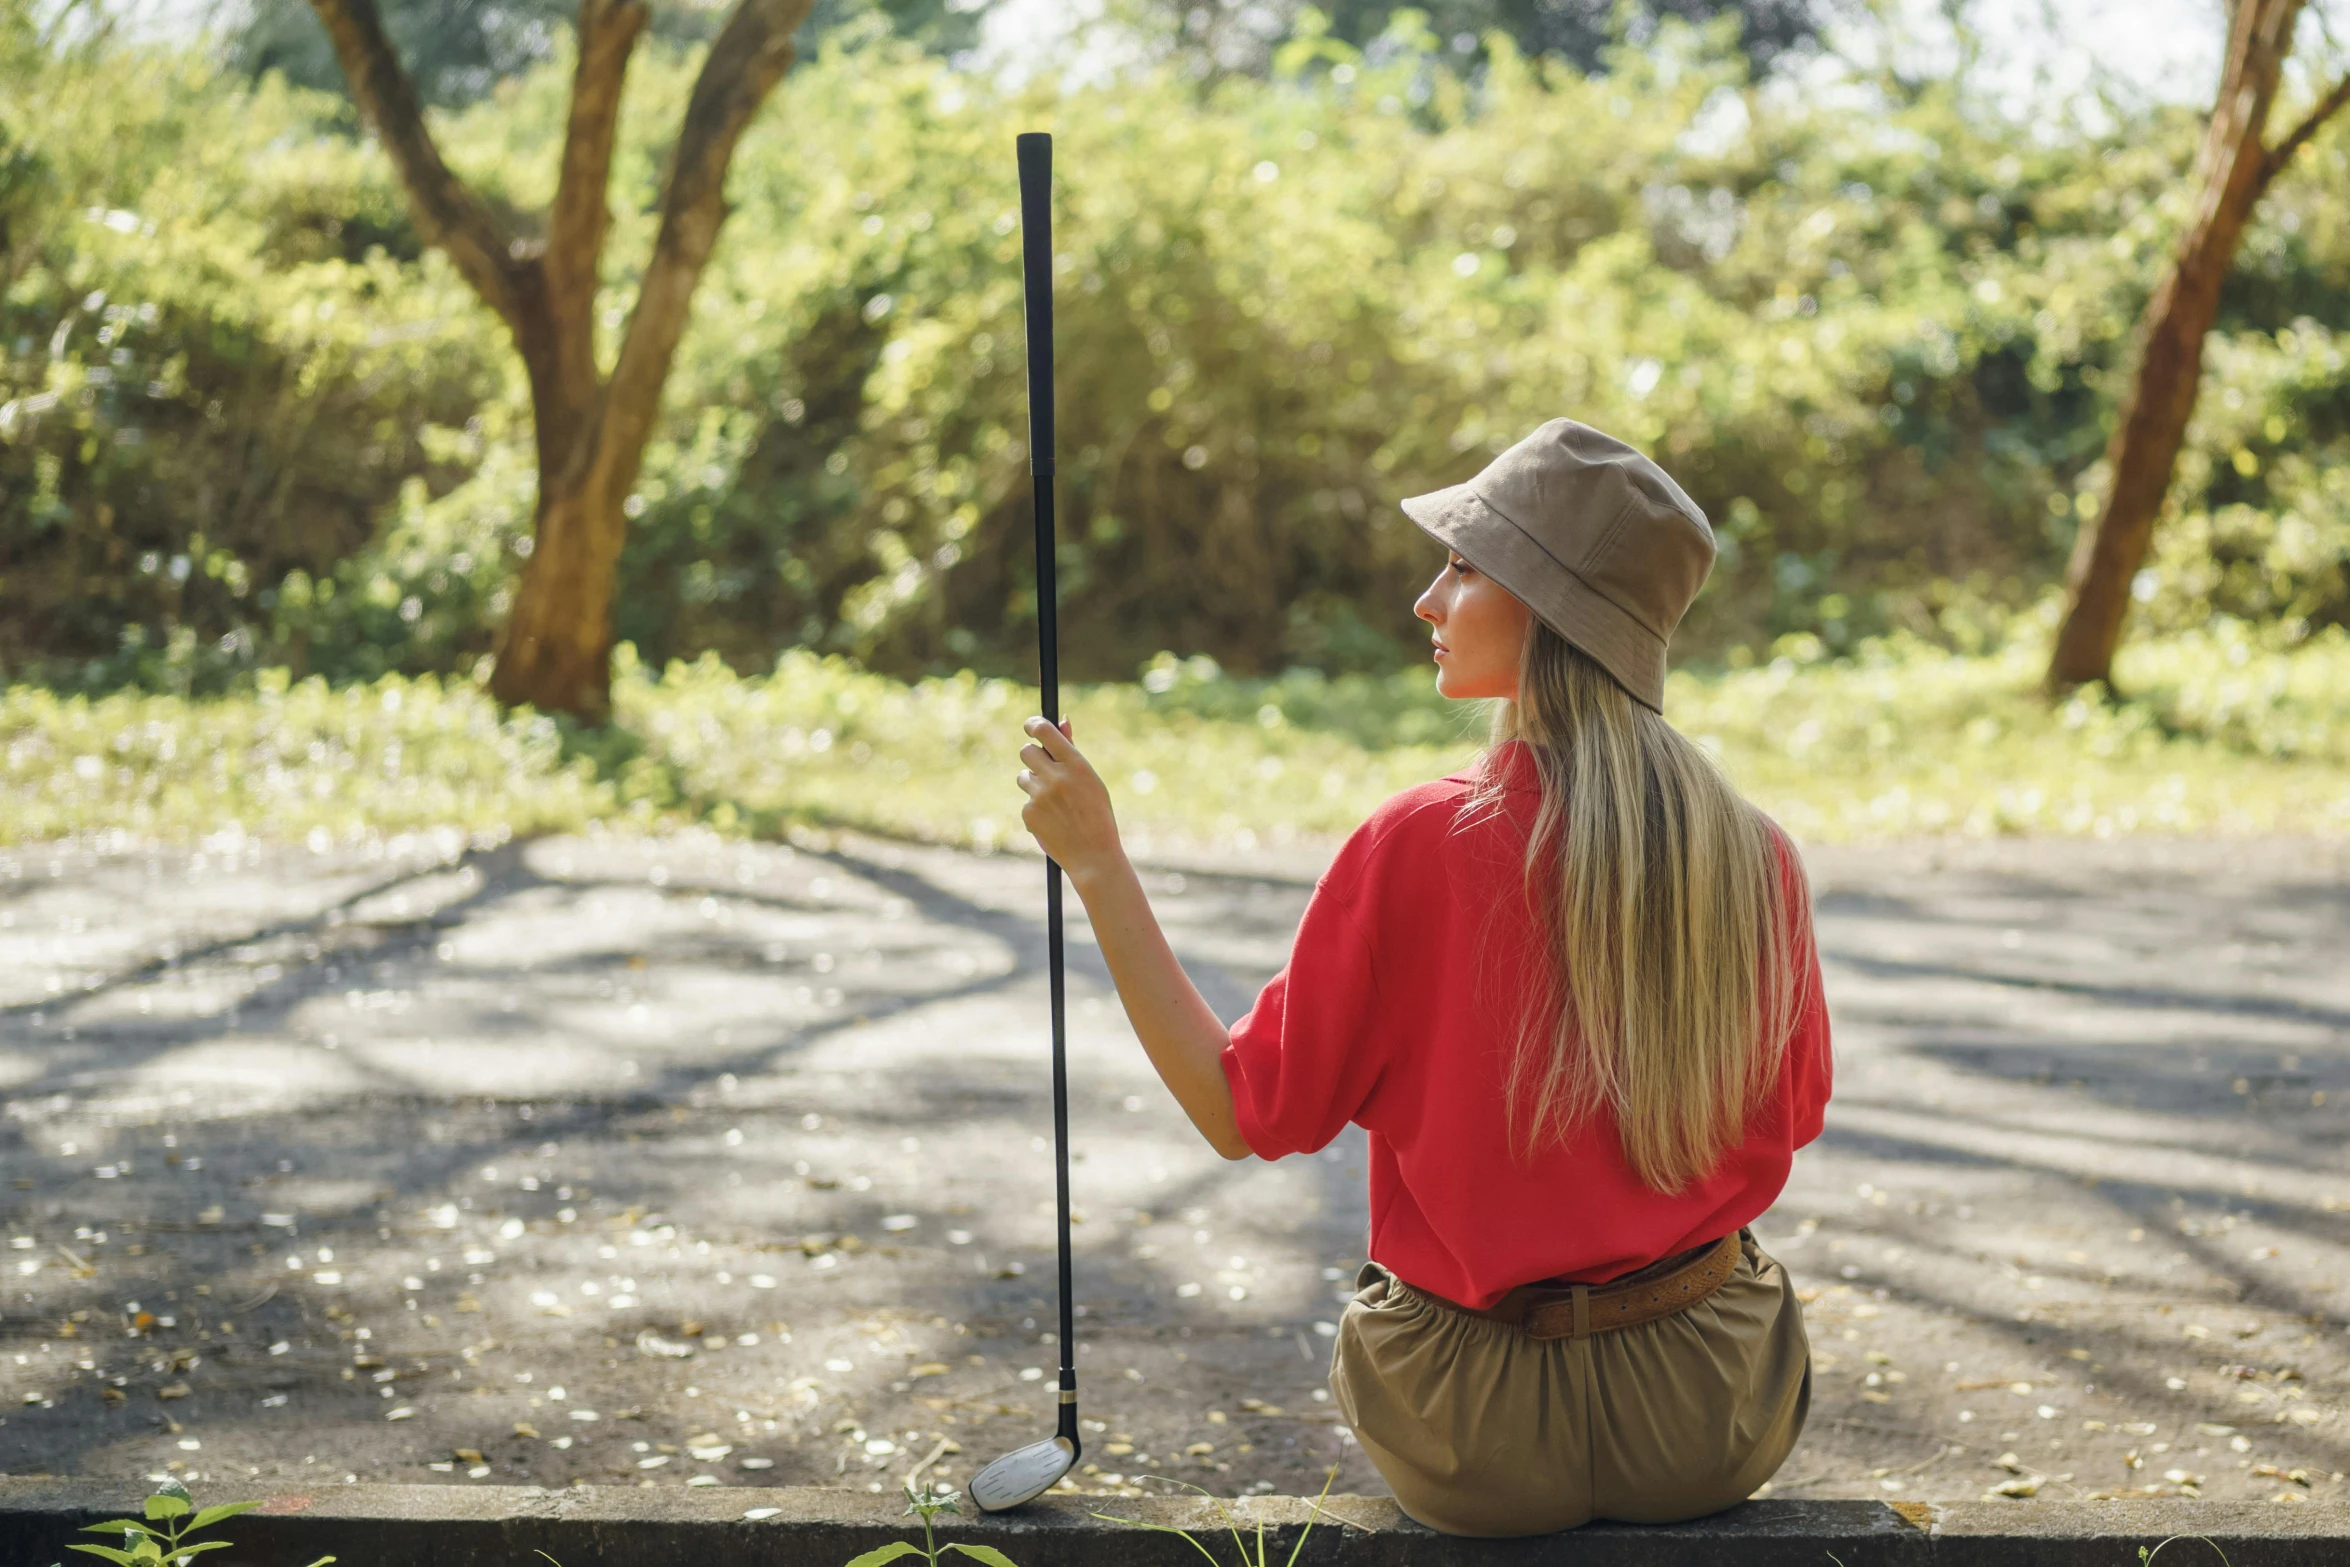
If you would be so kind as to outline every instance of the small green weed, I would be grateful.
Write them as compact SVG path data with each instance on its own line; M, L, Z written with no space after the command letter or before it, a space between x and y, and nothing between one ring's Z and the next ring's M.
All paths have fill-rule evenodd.
M1250 1553L1250 1542L1241 1534L1239 1526L1221 1500L1199 1487L1179 1480L1169 1481L1207 1497L1214 1503L1234 1541L1240 1567L1268 1567L1267 1550L1262 1520L1256 1525L1253 1558ZM1181 1535L1213 1566L1217 1559L1201 1541L1187 1530L1172 1526L1094 1512L1093 1517L1106 1521L1130 1524L1152 1531ZM1323 1489L1312 1504L1314 1514L1286 1559L1283 1567L1293 1567L1321 1514L1321 1504L1327 1497L1338 1471L1334 1465L1328 1472ZM848 1567L860 1567L860 1563L851 1563ZM1144 1476L1148 1478L1167 1479L1160 1476Z
M933 1521L938 1512L959 1513L955 1491L935 1491L926 1480L918 1487L910 1475L904 1485L909 1504L907 1514L920 1517L925 1537L920 1547L905 1541L894 1542L854 1558L844 1567L877 1567L909 1557L921 1557L927 1567L936 1567L943 1555L956 1551L989 1567L1016 1567L1012 1561L993 1547L957 1541L939 1547L934 1540Z
M127 1567L183 1567L201 1553L227 1548L232 1542L220 1538L189 1544L187 1538L258 1506L253 1502L218 1504L198 1510L185 1486L176 1481L165 1481L144 1501L144 1520L115 1520L89 1526L82 1531L119 1536L124 1543L119 1547L76 1542L67 1548ZM319 1558L309 1567L325 1567L338 1559L330 1555Z

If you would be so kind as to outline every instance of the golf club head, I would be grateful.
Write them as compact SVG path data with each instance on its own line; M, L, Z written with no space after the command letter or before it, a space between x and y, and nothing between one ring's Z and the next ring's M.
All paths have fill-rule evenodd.
M1021 1448L988 1464L970 1483L967 1494L982 1512L999 1512L1027 1503L1057 1484L1076 1462L1077 1450L1067 1437L1057 1436Z

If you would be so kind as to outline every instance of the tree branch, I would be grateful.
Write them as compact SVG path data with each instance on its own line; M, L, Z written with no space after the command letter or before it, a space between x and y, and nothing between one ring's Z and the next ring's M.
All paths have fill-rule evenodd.
M578 23L577 60L558 188L550 212L543 258L550 301L558 322L589 321L592 314L600 259L609 223L608 184L623 87L631 53L648 20L649 10L643 0L583 0Z
M667 174L660 229L646 267L616 365L599 406L597 450L605 459L628 467L614 476L629 483L658 409L661 390L690 311L692 295L727 214L723 181L741 133L792 62L791 37L810 11L812 0L740 0L710 48L690 99Z
M310 0L329 35L357 103L393 161L424 240L442 249L475 292L519 334L523 309L510 273L512 236L481 201L448 169L425 127L416 93L385 33L374 0Z
M2350 102L2350 74L2345 74L2289 133L2264 155L2260 182L2263 188L2283 170L2302 147L2314 137L2331 117Z

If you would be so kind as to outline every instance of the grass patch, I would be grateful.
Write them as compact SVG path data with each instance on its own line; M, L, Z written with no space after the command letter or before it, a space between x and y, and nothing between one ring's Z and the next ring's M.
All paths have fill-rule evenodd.
M743 678L711 659L654 674L622 652L611 729L586 732L530 712L502 713L472 681L392 678L340 689L267 671L242 693L199 699L128 693L85 699L18 684L0 691L0 842L118 833L137 839L194 840L222 831L325 846L426 829L457 830L483 842L534 831L705 824L723 831L772 833L794 824L846 826L986 848L1021 840L1016 754L1035 689L967 674L908 685L810 654L788 654L768 676ZM2029 628L1988 653L1966 657L1903 638L1868 642L1853 659L1827 661L1802 637L1754 669L1670 678L1666 709L1763 805L1811 842L1931 834L2350 833L2350 636L2336 630L2287 653L2260 649L2240 627L2130 647L2117 670L2130 701L2079 697L2053 708L2035 693L2043 635ZM1247 848L1342 835L1392 792L1463 766L1477 754L1483 711L1436 697L1428 670L1381 677L1229 679L1205 659L1160 658L1139 682L1072 688L1066 704L1079 742L1110 782L1122 824L1135 848Z
M12 843L116 832L138 840L188 841L226 831L281 840L352 841L416 830L450 828L493 841L515 833L577 828L626 810L617 783L588 756L569 756L562 725L541 715L505 714L469 681L386 677L370 684L331 688L322 679L290 684L282 671L263 671L248 691L198 698L124 691L90 699L19 684L0 691L0 834Z
M2043 639L2024 635L1985 655L1965 657L1902 638L1869 643L1851 661L1805 662L1803 642L1769 665L1715 679L1672 678L1666 708L1682 728L1713 747L1740 784L1802 839L1825 841L1921 835L2350 834L2350 637L2337 630L2288 653L2260 651L2238 627L2225 625L2207 632L2128 647L2115 668L2126 702L2082 694L2053 707L2036 690L2046 653Z

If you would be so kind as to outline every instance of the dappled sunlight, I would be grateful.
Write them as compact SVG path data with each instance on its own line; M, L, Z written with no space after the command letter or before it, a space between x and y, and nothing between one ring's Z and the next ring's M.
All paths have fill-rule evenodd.
M52 1064L41 1051L18 1048L0 1048L0 1089L16 1091L36 1081L51 1069Z
M2114 1172L2117 1159L2135 1162L2153 1148L2161 1149L2162 1178L2166 1187L2218 1197L2257 1195L2312 1212L2350 1211L2350 1196L2304 1189L2300 1194L2270 1196L2269 1188L2304 1184L2311 1173L2305 1165L2199 1155L2177 1141L2160 1137L2160 1127L2140 1121L2137 1136L2081 1137L2057 1130L2024 1129L1982 1124L1961 1107L1946 1103L1930 1111L1904 1111L1856 1095L1842 1107L1865 1125L1870 1136L1898 1138L1914 1144L1921 1154L1928 1149L2005 1164L2023 1164L2076 1177L2102 1179ZM2350 1172L2327 1177L2350 1195ZM2225 1139L2220 1130L2201 1127L2195 1129L2215 1143Z
M391 1037L344 1047L345 1052L364 1062L383 1091L429 1094L461 1081L473 1091L501 1096L530 1096L543 1093L594 1094L622 1086L637 1075L634 1051L644 1048L636 1042L599 1040L564 1026L561 1016L549 1012L531 1020L525 1037L509 1040Z
M1275 1163L1218 1157L1140 1048L1080 898L1048 932L1020 726L1050 705L1101 780L1170 946L1227 1025L1280 969L1333 855L1399 791L1476 768L1510 709L1437 691L1482 633L1422 588L1440 570L1583 612L1585 652L1645 648L1672 724L1804 849L1835 1042L1833 1103L1754 1235L1785 1267L1812 1343L1801 1444L1755 1497L2344 1503L2350 1476L2350 366L2345 51L2284 0L2243 8L2218 111L2053 83L2019 110L1942 7L1816 3L1119 4L1006 73L986 0L742 4L710 56L707 8L602 6L501 39L344 3L228 17L201 38L21 1L0 16L0 1101L0 1472L298 1490L362 1481L607 1490L575 1522L642 1513L636 1489L954 1484L1054 1424L1064 1354L1083 1377L1081 1493L1384 1491L1325 1383L1370 1228L1364 1128ZM1572 486L1494 491L1456 561L1402 511L1563 415L1650 453L1704 516L1660 620L1628 579L1637 514L1571 519ZM1617 879L1627 908L1719 869L1698 852Z
M74 1195L58 1211L92 1218L17 1272L41 1320L86 1336L127 1297L168 1308L141 1334L194 1357L103 1358L142 1401L62 1399L98 1371L18 1367L37 1422L63 1415L39 1462L199 1475L256 1467L428 1479L461 1448L518 1479L672 1477L647 1464L690 1435L712 1482L827 1481L892 1470L956 1434L984 1448L989 1420L1036 1420L1053 1246L1036 861L983 860L873 841L746 845L695 833L669 839L535 840L348 887L322 864L309 883L273 864L267 927L97 980L73 1007L27 1024L54 1042L49 1084L17 1099L18 1166ZM1229 1433L1270 1418L1228 1400L1183 1414L1188 1337L1225 1343L1217 1373L1270 1358L1292 1379L1319 1366L1332 1284L1352 1267L1327 1253L1327 1162L1260 1173L1266 1206L1230 1204L1233 1175L1169 1105L1135 1046L1079 924L1071 958L1082 1355L1105 1438L1158 1469L1252 1473ZM1303 889L1222 882L1201 877L1202 923L1259 932L1248 978L1201 972L1227 1004L1271 971ZM206 999L185 1015L139 1011L138 999L164 987ZM1185 1428L1161 1450L1114 1440L1172 1417ZM231 909L253 901L240 867L210 874ZM176 1375L195 1391L158 1403L143 1379ZM1131 1490L1116 1463L1087 1481Z
M0 1466L155 1472L634 1482L881 1484L935 1448L950 1477L1049 1421L1053 1240L1039 860L800 832L782 844L691 834L538 839L384 867L250 849L193 877L165 851L86 855L1 886L47 964L3 971L27 1045L7 1124L23 1248L0 1253L24 1326L0 1346L0 1391L31 1401L0 1433ZM2350 1173L2336 1128L2350 1081L2337 850L2310 844L2022 845L1813 851L1839 1076L1827 1132L1757 1230L1806 1290L1816 1356L1813 1422L1774 1495L1969 1498L1996 1484L2035 1494L2325 1495L2350 1457L2341 1326L2350 1307ZM1079 916L1068 947L1077 1295L1093 1489L1123 1494L1141 1472L1312 1491L1335 1460L1344 1490L1380 1488L1319 1390L1367 1220L1360 1135L1272 1166L1217 1158L1153 1080ZM1235 1019L1280 962L1314 879L1311 861L1260 876L1235 861L1144 873L1173 940L1219 1013ZM141 936L107 968L75 944L101 927ZM159 1322L112 1338L130 1300Z
M207 1115L230 1118L259 1113L285 1113L324 1107L375 1090L381 1082L360 1063L304 1043L263 1037L234 1040L212 1039L180 1045L158 1039L136 1066L117 1075L101 1070L81 1075L94 1105L111 1114L147 1117L163 1113L175 1094L192 1084L203 1085L195 1100Z
M1820 1414L1776 1494L1963 1497L2002 1486L2007 1496L2324 1495L2350 1461L2341 1326L2350 1301L2350 1173L2339 1128L2350 1071L2350 992L2331 961L2345 914L2338 850L2316 844L2223 845L2180 842L2130 852L2019 843L1967 857L1920 845L1814 854L1828 992L1838 1028L1839 1080L1825 1136L1760 1229L1816 1298L1811 1307Z

